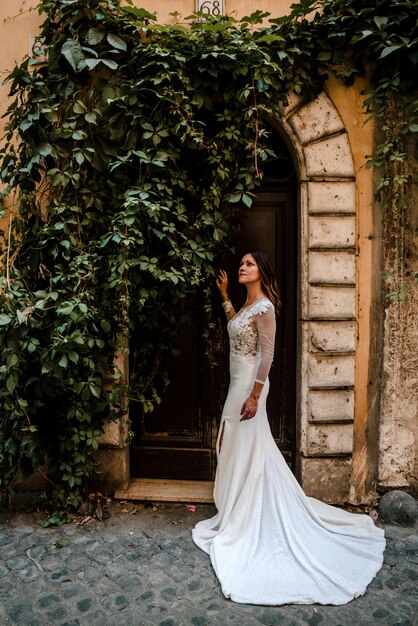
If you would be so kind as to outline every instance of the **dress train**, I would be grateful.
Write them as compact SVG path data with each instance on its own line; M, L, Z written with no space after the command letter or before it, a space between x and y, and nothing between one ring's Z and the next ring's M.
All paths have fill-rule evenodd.
M210 519L199 522L193 530L193 539L197 546L208 554L225 596L237 602L263 605L300 604L344 604L363 593L382 565L385 542L383 530L376 527L369 515L353 514L305 495L276 445L271 433L266 411L266 401L269 385L267 379L260 397L256 417L246 421L240 421L240 411L253 386L259 366L259 358L250 359L247 355L244 359L231 356L231 381L221 420L217 445L218 464L214 492L217 514Z

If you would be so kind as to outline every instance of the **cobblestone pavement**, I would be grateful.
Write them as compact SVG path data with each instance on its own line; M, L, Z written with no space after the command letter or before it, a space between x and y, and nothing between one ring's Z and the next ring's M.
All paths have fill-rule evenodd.
M418 624L418 526L408 528L385 526L388 543L384 566L365 594L344 606L294 605L271 607L236 604L223 597L207 556L194 546L191 539L191 529L196 522L213 514L212 506L198 506L194 513L182 504L148 506L132 503L111 503L111 517L103 523L93 518L82 526L71 523L58 527L42 528L39 524L42 513L0 514L0 625L44 626L50 624L61 626L149 626L216 625L355 626L370 625L413 626Z

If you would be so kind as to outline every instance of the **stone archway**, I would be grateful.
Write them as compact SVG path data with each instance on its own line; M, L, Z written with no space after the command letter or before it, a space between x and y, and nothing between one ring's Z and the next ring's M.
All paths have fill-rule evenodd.
M292 98L288 106L280 111L283 132L291 143L298 162L300 182L300 281L299 319L298 476L305 491L309 494L331 502L348 501L350 493L354 422L354 387L356 320L356 214L354 166L348 137L339 113L327 94L322 92L316 99L307 103L298 98Z
M300 246L299 271L300 279L298 316L299 344L297 441L297 475L307 494L335 503L348 501L363 470L365 455L364 448L357 454L354 440L355 418L355 377L357 325L356 311L356 188L354 164L347 132L337 109L328 95L323 91L314 101L306 102L296 97L291 98L288 106L280 109L280 132L294 154L300 182ZM138 497L134 489L123 490L129 483L129 459L125 426L113 424L105 433L103 443L107 447L106 462L100 464L106 467L105 482L119 489L118 497ZM366 414L359 422L360 440L364 435ZM189 492L182 498L180 489L178 499L189 499ZM200 499L207 502L209 490ZM111 448L115 462L109 462Z

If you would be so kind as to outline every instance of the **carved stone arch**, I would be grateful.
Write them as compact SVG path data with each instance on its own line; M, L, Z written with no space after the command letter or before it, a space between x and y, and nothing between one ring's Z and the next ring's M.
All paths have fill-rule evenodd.
M294 159L299 181L300 232L299 259L298 364L297 469L298 477L306 493L334 503L349 501L352 477L354 414L354 375L356 355L356 212L355 171L348 135L337 109L327 94L323 92L312 101L307 102L293 97L286 108L281 107L278 131L289 148ZM115 464L107 464L107 481L116 486L128 486L130 475L125 422L121 421L106 428L103 444L118 454ZM138 497L134 486L132 492L123 490L116 492L116 497ZM201 501L211 497L211 486Z
M308 494L333 502L348 501L350 493L353 445L354 413L354 385L356 322L356 218L355 173L351 149L346 130L337 109L327 94L323 91L313 101L305 102L299 98L292 98L287 107L280 110L281 128L279 132L291 147L300 181L299 203L300 208L299 364L298 381L297 470L302 486Z

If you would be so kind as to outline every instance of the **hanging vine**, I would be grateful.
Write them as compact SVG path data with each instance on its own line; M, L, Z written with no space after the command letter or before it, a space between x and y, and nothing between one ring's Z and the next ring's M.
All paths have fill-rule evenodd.
M311 98L322 88L330 71L348 83L367 70L372 80L367 103L374 118L386 117L394 100L402 103L402 118L388 117L384 140L368 161L385 172L379 190L388 225L405 210L405 188L412 181L403 156L402 138L417 131L417 101L408 96L418 87L413 73L405 70L405 59L416 68L418 61L417 27L410 18L415 2L304 1L294 6L290 15L260 26L269 15L259 11L239 22L227 17L203 22L192 17L186 25L160 26L154 15L129 3L122 8L117 0L43 0L38 9L47 16L40 31L48 53L46 63L33 69L27 60L9 74L11 104L7 112L6 141L2 150L1 177L6 184L10 210L8 226L1 238L4 263L0 320L0 406L0 470L3 490L9 490L15 472L30 474L46 462L60 507L77 506L85 495L89 477L94 470L92 455L97 448L105 420L122 415L121 393L127 391L148 410L158 401L166 379L159 365L165 354L174 350L179 325L185 320L181 305L187 295L206 288L206 309L210 315L210 288L219 255L228 247L240 202L250 208L253 192L262 178L263 163L272 157L267 121L277 115L277 104L295 92ZM132 328L133 319L138 329L132 377L128 382L114 366L114 354ZM394 247L394 231L388 237L388 250Z

